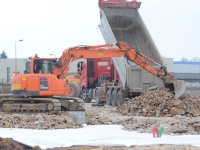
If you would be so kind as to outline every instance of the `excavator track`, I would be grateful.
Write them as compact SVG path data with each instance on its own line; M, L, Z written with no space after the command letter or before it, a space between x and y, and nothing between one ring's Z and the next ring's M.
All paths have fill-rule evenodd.
M84 104L83 100L79 98L69 97L58 97L40 98L19 98L13 97L11 98L4 98L0 100L0 106L2 111L5 112L54 112L72 110L79 110L84 109Z

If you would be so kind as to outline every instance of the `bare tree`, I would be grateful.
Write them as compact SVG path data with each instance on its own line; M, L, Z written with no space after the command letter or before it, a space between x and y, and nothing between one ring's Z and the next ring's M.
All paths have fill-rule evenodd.
M200 58L199 57L195 57L190 61L193 62L200 62Z
M184 57L183 58L182 57L180 61L185 62L189 62L190 60Z

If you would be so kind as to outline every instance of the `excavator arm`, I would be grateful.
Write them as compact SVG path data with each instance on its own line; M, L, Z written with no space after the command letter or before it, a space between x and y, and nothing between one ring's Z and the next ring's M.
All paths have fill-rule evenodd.
M114 44L110 43L101 45L91 46L81 46L71 47L65 50L64 50L63 54L58 61L58 62L55 66L53 72L58 78L64 78L68 72L69 68L69 63L78 59L85 58L89 58L116 57L120 57L125 56L128 60L133 62L144 69L156 76L165 82L166 81L173 79L174 75L173 74L168 72L165 67L160 65L153 60L149 58L141 53L140 53L135 49L130 47L124 43L123 42L119 42L115 44L119 47L117 48L113 48ZM160 68L159 70L154 69L152 66L153 63L161 67Z
M58 61L54 66L53 71L52 69L53 74L57 76L57 78L65 78L68 72L70 63L78 59L85 58L83 59L92 58L102 58L117 57L121 57L123 56L127 58L127 61L131 61L156 76L162 80L166 88L167 88L174 92L175 97L177 98L179 97L185 92L186 86L184 81L174 79L174 75L173 73L169 73L165 67L157 63L153 60L139 52L135 49L130 47L124 43L123 42L119 42L115 44L119 48L113 48L114 44L110 43L101 45L89 46L79 46L71 47L63 51L63 54ZM160 66L159 70L154 69L153 64Z

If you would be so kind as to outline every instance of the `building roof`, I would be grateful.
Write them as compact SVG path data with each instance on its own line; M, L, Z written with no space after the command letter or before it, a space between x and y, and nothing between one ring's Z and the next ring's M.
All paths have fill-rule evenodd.
M200 62L184 62L178 61L174 61L173 64L181 64L194 65L200 65Z

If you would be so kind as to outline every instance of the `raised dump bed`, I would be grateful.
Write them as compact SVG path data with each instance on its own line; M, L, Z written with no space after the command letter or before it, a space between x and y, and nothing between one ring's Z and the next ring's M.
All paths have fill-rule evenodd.
M99 0L100 14L100 19L101 23L99 27L106 43L111 42L115 43L122 41L131 47L136 49L150 58L154 60L163 66L163 62L161 56L148 31L140 15L138 10L141 6L141 2L137 2L136 0L129 1L121 0ZM150 85L154 85L163 86L163 84L161 80L150 73L139 67L131 67L136 65L135 64L127 61L123 56L119 58L112 58L116 69L118 71L123 88L127 86L130 91L135 92L142 92L146 90Z

